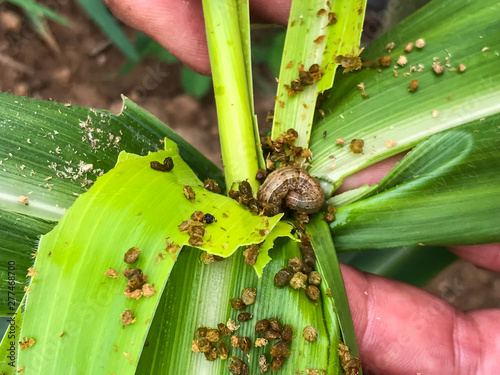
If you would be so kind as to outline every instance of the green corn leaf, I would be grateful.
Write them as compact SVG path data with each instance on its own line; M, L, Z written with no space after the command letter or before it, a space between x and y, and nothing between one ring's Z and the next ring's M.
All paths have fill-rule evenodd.
M359 357L359 352L350 309L343 279L332 238L327 232L328 225L324 220L321 215L315 215L307 226L307 231L311 236L311 241L317 257L317 268L323 278L321 286L322 294L325 297L324 308L327 324L334 324L337 318L340 327L343 343L348 346L351 356ZM330 348L333 352L338 350L338 345Z
M18 350L18 345L23 318L22 309L22 305L18 305L17 309L14 309L13 313L9 314L9 318L7 320L7 328L3 336L3 338L0 344L0 372L4 375L14 375L17 373L16 366L16 362Z
M500 50L500 31L497 14L500 10L500 4L494 0L467 2L444 0L432 2L408 18L367 48L362 55L363 59L374 61L385 55L390 55L392 62L391 67L384 69L367 69L340 77L328 100L323 107L328 116L315 126L311 140L311 148L314 158L310 171L313 175L329 182L330 186L325 188L328 193L337 188L346 176L369 165L412 147L423 139L435 133L499 112L500 71L497 67ZM353 139L364 139L364 154L352 154L348 143ZM424 38L426 45L421 49L414 47L412 52L404 54L405 44ZM436 61L446 68L442 76L434 73L432 66ZM417 79L419 84L417 91L409 92L410 79ZM404 68L395 63L400 55L405 55L408 61ZM360 83L364 84L368 98L364 99L358 87ZM396 44L391 54L387 52L386 45L392 41ZM345 146L335 144L338 137L346 140ZM457 71L459 64L464 64L466 69L462 74ZM386 141L396 142L394 147L386 147ZM394 77L393 65L397 65L398 78ZM445 66L448 58L450 67Z
M265 267L261 278L249 267L244 264L242 253L238 251L234 256L223 261L206 265L199 261L200 253L194 250L183 251L179 257L160 302L147 340L148 344L143 351L137 373L158 375L180 373L228 374L229 360L206 361L202 353L193 353L190 349L197 328L201 326L217 327L217 323L225 323L231 318L241 327L234 333L242 337L250 337L253 344L258 335L253 331L257 320L278 317L282 323L291 325L295 336L290 345L291 356L287 358L280 372L287 374L316 369L318 373L339 374L339 360L336 350L339 338L339 329L335 318L331 326L326 324L323 305L319 302L316 306L307 298L303 290L295 290L289 287L279 288L274 285L273 280L275 273L287 264L289 258L300 254L297 244L292 240L279 238L271 253L273 260ZM237 322L238 311L231 309L229 299L240 297L242 288L253 287L257 290L257 301L245 309L254 316L249 322ZM258 359L261 354L266 354L267 360L271 360L269 352L273 342L264 347L256 348L252 346L248 359L239 348L232 348L227 336L224 340L230 351L229 356L241 357L250 367L250 374L259 374ZM312 343L304 340L302 332L306 325L313 325L318 330L318 341ZM334 353L329 349L335 348Z
M37 246L40 235L48 232L55 226L54 222L47 221L37 218L1 209L0 210L0 281L0 316L8 316L12 314L20 303L25 293L24 288L27 284L26 274L34 262L34 255L37 250ZM13 286L6 281L13 278L14 282Z
M420 287L424 287L429 282L440 272L459 258L444 247L426 246L412 246L407 247L380 249L371 249L368 251L356 251L339 253L338 258L340 262L344 263L357 268L362 271L371 273L386 277Z
M198 174L201 179L215 178L224 189L224 181L221 171L198 151L165 125L129 100L124 99L124 107L120 115L116 116L106 111L26 98L0 93L0 151L2 158L0 162L0 240L0 277L3 281L7 276L7 261L16 261L16 299L18 303L23 296L27 270L34 261L30 254L35 253L39 236L49 232L78 195L84 193L101 173L108 171L116 164L116 159L123 148L139 154L158 150L161 146L160 140L166 136L178 143L181 156ZM8 312L6 286L3 282L0 286L0 316ZM19 196L29 196L29 205L18 202Z
M161 292L180 248L170 254L165 251L166 241L182 246L188 242L188 233L180 233L178 226L196 210L213 214L218 221L207 226L202 249L223 256L229 256L238 246L263 242L267 233L281 219L279 215L265 220L253 215L232 199L206 191L195 175L177 154L175 143L166 140L166 150L153 153L143 157L122 156L115 168L98 179L89 191L78 198L53 231L42 237L34 267L36 272L31 281L21 336L36 340L35 346L19 353L18 366L25 366L25 374L86 372L101 372L133 374ZM155 295L137 300L125 298L123 292L127 283L121 273L127 267L140 267L148 277L148 281L156 291ZM150 167L150 161L163 161L167 156L173 158L174 168L171 172L159 172ZM123 263L124 253L134 245L142 250L139 261L132 266ZM120 315L130 309L137 321L123 328ZM193 203L182 194L184 185L190 185L197 195ZM114 267L120 276L116 279L104 276L104 271Z
M135 153L142 154L160 149L163 137L168 137L179 144L180 153L190 166L194 167L201 179L213 178L223 185L222 174L216 166L164 124L126 98L122 112L118 117L106 111L25 98L2 93L0 97L0 137L4 140L0 145L0 153L4 156L0 165L0 208L48 220L58 220L78 195L87 190L98 176L111 168L115 163L120 150L125 149ZM29 205L25 206L17 201L20 195L29 196Z
M261 149L258 145L259 137L257 122L254 112L253 93L251 71L250 41L249 5L247 1L237 0L221 0L213 1L203 0L203 6L212 74L219 126L219 130L226 183L229 189L239 182L247 180L255 191L259 185L255 177L259 168L264 168L264 161Z
M116 19L110 13L101 0L77 0L79 4L83 7L90 17L101 29L121 52L130 60L135 61L139 59L139 55L133 44L129 40L120 27Z
M290 15L281 65L277 97L274 113L272 136L273 140L292 127L300 134L295 146L308 147L316 102L317 94L332 87L336 69L338 65L335 61L336 57L341 55L356 56L358 52L366 4L365 0L350 1L346 0L328 1L322 0L312 1L293 1ZM307 70L313 64L319 64L325 74L320 81L309 86L304 87L302 92L292 95L289 90L292 80L298 79L300 69Z
M284 237L288 237L294 239L290 232L292 228L291 224L287 222L280 222L276 224L276 225L266 238L263 244L261 245L259 254L254 268L258 276L261 277L264 268L271 260L271 256L267 253L274 247L274 243L277 238Z
M416 245L468 245L486 243L494 243L500 241L500 217L498 213L500 209L500 176L496 168L500 163L500 113L436 135L421 143L405 157L393 171L380 182L380 193L376 187L363 192L370 192L365 199L350 204L339 209L335 221L331 224L337 249L341 251L361 249Z

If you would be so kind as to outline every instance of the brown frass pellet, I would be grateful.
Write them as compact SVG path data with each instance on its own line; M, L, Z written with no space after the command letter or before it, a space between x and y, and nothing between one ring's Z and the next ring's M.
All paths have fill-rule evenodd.
M242 313L238 314L237 320L240 322L245 322L251 320L253 316L250 313L246 312L240 312Z
M304 264L304 270L303 272L307 274L310 273L315 266L316 262L316 256L313 248L308 236L304 236L301 238L301 242L299 246L301 251L303 264Z
M218 323L217 325L218 329L220 332L222 336L227 336L231 335L231 330L223 323Z
M255 332L261 334L266 332L269 328L270 324L268 320L267 319L258 320L255 326Z
M314 327L310 326L306 326L303 331L303 336L307 341L314 342L316 341L318 336L317 331Z
M417 90L418 86L418 80L414 79L413 78L410 82L409 89L410 92L415 92Z
M183 193L186 198L192 203L194 203L196 197L196 193L195 192L189 185L185 185L183 188Z
M204 337L197 340L198 344L199 351L202 353L208 353L212 347L210 342Z
M207 190L217 194L221 193L221 190L217 182L213 179L206 179L204 182L204 188Z
M355 154L363 153L364 143L364 141L360 139L352 139L352 140L349 146L352 152Z
M239 343L240 337L238 335L234 335L230 337L230 342L232 346L233 347L237 348L239 347Z
M312 271L309 275L308 280L309 284L316 285L320 285L321 281L322 278L320 273L317 271Z
M138 259L141 252L140 248L136 247L131 247L124 255L124 262L130 264L131 264L135 263Z
M324 215L324 220L329 223L334 221L335 220L335 216L333 214L329 213L328 213Z
M231 190L228 192L228 196L233 199L235 200L239 200L239 196L240 196L239 192L235 190Z
M252 347L252 342L249 337L243 337L239 339L239 347L243 352L244 354L248 354L248 353Z
M127 283L127 287L131 289L128 291L131 292L142 287L147 281L147 275L142 273L142 270L138 268L128 268L123 271L123 275L128 278Z
M270 352L271 355L275 357L285 357L288 355L289 351L286 342L282 341L278 341L271 349Z
M313 285L309 285L306 289L306 293L309 298L314 301L318 300L320 296L320 291L317 286Z
M273 357L272 361L271 362L271 370L274 371L279 371L282 366L284 362L285 358L283 357Z
M293 272L287 269L284 268L279 271L276 274L274 278L274 282L276 286L283 287L285 286L289 283L293 276Z
M270 366L269 362L267 360L266 356L263 354L262 353L259 357L258 362L260 373L263 374L267 372Z
M239 184L239 190L240 196L242 199L244 203L248 203L248 200L252 199L253 197L252 187L248 181L241 181Z
M267 171L264 169L259 169L257 172L256 176L256 180L257 180L261 181L265 179L267 175Z
M240 358L232 357L231 360L230 364L228 366L229 371L234 375L248 375L249 373L249 368Z
M250 266L254 266L256 263L256 261L260 251L260 246L257 244L252 244L247 247L243 252L243 253L245 260L245 264L249 265Z
M293 330L291 326L287 324L288 325L284 325L281 332L281 337L284 342L289 342L292 340L293 336Z
M221 342L219 345L220 358L223 359L223 360L228 358L229 350L224 342Z
M240 310L239 311L246 309L246 305L241 298L234 298L230 300L231 307L236 310Z
M274 341L280 339L281 339L281 331L269 330L264 333L264 338L269 341Z
M211 344L210 350L206 353L204 353L206 361L214 361L218 358L219 354L216 347L212 345Z
M206 337L206 336L208 329L207 327L201 326L203 327L199 327L196 331L196 335L199 339L200 338Z
M269 319L270 329L271 330L278 331L279 333L282 329L282 327L278 320L275 318L273 317Z
M164 159L163 164L165 166L165 170L167 171L171 171L174 167L173 159L170 157L168 157Z
M151 161L150 163L150 167L155 170L163 172L167 172L171 171L174 167L174 165L173 161L171 157L166 157L168 158L164 159L163 164L158 161Z
M202 211L195 211L191 216L191 220L196 221L203 223L204 223L205 217L205 216ZM199 225L198 223L197 225ZM189 228L188 229L189 231Z
M298 272L302 271L303 267L303 263L301 258L297 257L294 257L289 260L288 265L289 269L290 269L294 272Z
M136 319L132 311L128 309L123 313L121 315L121 321L123 325L124 326L129 325L135 322L136 320Z
M255 302L256 298L256 289L254 288L244 288L241 294L241 298L244 304L248 306L248 305L252 305Z
M295 289L302 289L306 288L307 275L301 272L296 272L290 281L290 286Z
M221 337L219 330L215 329L208 329L205 337L211 342L213 343L219 341Z
M388 56L384 56L380 58L379 57L379 61L378 59L380 65L385 68L390 66L392 62L392 59Z

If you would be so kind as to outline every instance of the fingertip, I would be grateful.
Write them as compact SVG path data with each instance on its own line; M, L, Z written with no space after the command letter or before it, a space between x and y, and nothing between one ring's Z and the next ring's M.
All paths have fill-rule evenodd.
M108 0L107 4L114 15L125 23L147 35L171 52L175 56L193 70L204 75L210 75L210 64L205 31L205 27L201 2L196 0L192 1L136 0Z
M374 164L351 175L345 178L340 187L335 192L336 195L351 190L358 188L365 185L372 185L378 183L398 162L402 160L406 153L400 153Z
M466 246L449 246L448 249L463 259L477 266L487 269L495 271L500 272L500 242L495 244L480 245Z

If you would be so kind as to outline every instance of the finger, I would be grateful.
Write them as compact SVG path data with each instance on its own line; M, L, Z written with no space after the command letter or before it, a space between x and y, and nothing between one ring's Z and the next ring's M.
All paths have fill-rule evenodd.
M500 244L499 243L495 244L484 245L470 246L449 246L448 249L452 251L460 257L480 267L491 270L495 271L500 272Z
M500 365L496 359L500 350L500 310L496 309L464 313L459 312L446 302L419 289L402 283L369 274L364 274L348 266L341 266L351 309L362 362L367 374L401 375L412 374L438 375L483 374L500 373Z
M335 192L335 194L339 194L349 190L355 189L365 185L372 185L377 183L403 158L406 153L400 153L379 162L357 172L345 178L340 187Z
M200 73L210 75L210 67L201 0L182 1L178 0L106 0L107 5L117 18L149 36L163 46L192 69Z

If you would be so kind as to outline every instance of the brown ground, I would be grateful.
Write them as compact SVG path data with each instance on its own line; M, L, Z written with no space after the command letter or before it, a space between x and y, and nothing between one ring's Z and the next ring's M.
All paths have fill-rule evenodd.
M0 91L37 98L105 109L118 113L121 107L120 94L124 94L169 125L217 164L221 166L215 107L213 97L209 95L201 100L197 100L183 93L179 78L180 64L161 64L151 59L143 61L133 72L123 77L116 77L116 73L125 61L121 53L108 43L106 38L88 18L75 2L65 1L58 3L44 1L73 22L72 29L51 22L50 27L60 52L55 51L40 39L21 15L8 5L0 4ZM445 270L427 286L427 290L446 299L463 310L500 306L500 275L479 269L464 262L460 261ZM273 105L273 96L256 92L256 109L261 120ZM152 72L157 72L158 79L156 84L145 84L151 81ZM132 36L134 31L128 30Z

